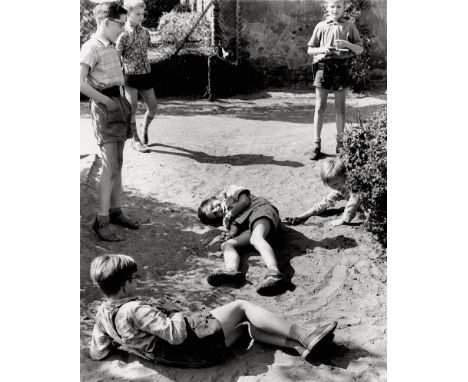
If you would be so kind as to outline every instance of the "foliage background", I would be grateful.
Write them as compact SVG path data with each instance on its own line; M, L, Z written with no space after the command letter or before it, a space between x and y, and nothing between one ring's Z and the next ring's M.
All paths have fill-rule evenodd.
M360 193L362 200L361 205L367 217L365 225L368 230L373 233L381 244L386 248L387 242L387 110L384 106L381 111L373 114L366 121L358 117L357 126L347 124L343 138L343 152L341 156L345 163L347 171L347 178L353 192Z

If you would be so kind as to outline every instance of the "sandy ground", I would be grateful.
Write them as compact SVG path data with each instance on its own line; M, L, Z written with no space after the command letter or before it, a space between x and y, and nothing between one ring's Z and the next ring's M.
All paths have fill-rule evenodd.
M343 211L343 203L323 217L312 217L305 225L283 229L277 244L277 254L285 271L292 276L292 289L275 297L261 297L254 291L265 270L257 253L247 252L244 264L248 268L247 283L239 289L226 287L214 288L207 284L206 275L224 265L219 246L206 247L218 231L201 225L195 214L200 201L230 184L245 185L255 194L266 197L277 206L282 217L291 216L309 207L328 192L319 179L319 163L309 161L307 156L312 138L312 129L314 94L308 91L282 92L273 90L240 98L222 99L212 103L202 100L160 99L159 115L150 127L150 154L141 154L133 151L128 143L125 150L123 207L129 215L137 217L144 223L139 231L126 231L128 239L121 243L100 242L90 228L96 209L96 176L100 166L86 102L81 104L81 286L81 381L88 381L338 381L386 381L386 262L384 253L362 226L362 217L358 218L355 225L334 228L327 224ZM223 364L203 370L166 368L120 352L98 363L89 359L88 350L95 311L103 299L89 278L89 265L94 257L105 253L122 253L132 255L140 266L142 295L151 300L170 299L189 311L201 306L215 307L239 298L255 302L291 320L311 326L326 320L338 320L334 346L319 360L307 363L294 353L253 342L242 341L234 347L232 356ZM386 102L386 95L374 94L363 97L351 96L348 103L348 116L371 113ZM323 151L331 156L334 152L334 136L333 97L331 97L323 132Z

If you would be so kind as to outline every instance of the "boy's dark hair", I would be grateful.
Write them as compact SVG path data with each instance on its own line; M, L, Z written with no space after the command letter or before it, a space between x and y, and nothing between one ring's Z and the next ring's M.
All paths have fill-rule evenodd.
M123 8L120 2L117 1L113 2L106 2L98 4L93 10L94 15L97 23L98 24L103 20L107 18L110 19L119 19L123 15L127 15L127 10Z
M109 254L107 255L103 255L95 258L91 264L90 271L90 275L93 282L97 284L104 294L107 296L115 295L126 282L131 280L131 275L137 272L137 265L133 258L129 256L118 254Z
M208 224L214 226L218 226L222 224L222 218L217 218L211 219L207 217L205 212L205 208L209 205L215 200L218 199L214 196L203 201L200 205L198 209L198 216L201 222L205 224Z

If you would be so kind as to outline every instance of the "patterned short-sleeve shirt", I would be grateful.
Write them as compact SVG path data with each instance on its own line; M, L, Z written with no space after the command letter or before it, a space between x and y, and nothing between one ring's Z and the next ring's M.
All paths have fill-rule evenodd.
M125 74L143 74L150 73L151 69L148 59L148 49L150 45L150 35L148 31L139 25L136 25L133 29L127 22L124 32L119 37L116 44L117 48L121 53Z
M354 23L343 17L336 21L330 18L320 22L316 25L311 38L307 45L310 47L318 47L333 46L336 39L345 40L357 45L362 46L362 41L358 31ZM344 59L352 57L354 54L350 52L346 53L334 54L326 57L332 59ZM319 61L325 58L325 55L322 54L314 56L314 61Z
M87 41L83 45L80 54L80 64L87 64L90 68L87 79L88 83L93 87L98 90L109 88L113 86L120 86L124 84L124 79L122 71L121 64L118 53L114 45L108 41L99 38L94 35Z

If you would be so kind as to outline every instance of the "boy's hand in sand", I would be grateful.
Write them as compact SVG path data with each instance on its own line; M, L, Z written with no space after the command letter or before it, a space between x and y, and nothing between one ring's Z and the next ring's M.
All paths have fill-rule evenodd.
M330 222L329 225L334 226L346 225L346 222L341 218L337 219L336 219Z
M286 217L285 219L285 223L288 225L298 225L306 222L307 220L307 218L293 217Z

